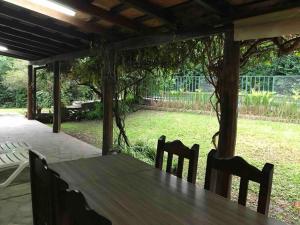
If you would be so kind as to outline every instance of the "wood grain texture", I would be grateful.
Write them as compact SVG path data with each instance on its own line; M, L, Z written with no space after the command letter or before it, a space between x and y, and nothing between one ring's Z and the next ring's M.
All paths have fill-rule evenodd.
M226 225L230 224L235 225L284 225L284 223L269 218L214 194L174 176L163 172L128 156L120 155L112 155L96 158L73 161L49 165L50 167L60 174L62 178L69 182L70 188L80 190L86 198L89 205L98 213L110 219L113 225L201 225Z

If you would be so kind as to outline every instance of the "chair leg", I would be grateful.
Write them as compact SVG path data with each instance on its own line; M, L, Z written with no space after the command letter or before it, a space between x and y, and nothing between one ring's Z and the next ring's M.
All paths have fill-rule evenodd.
M0 184L0 188L4 188L11 184L13 180L15 180L16 177L29 165L29 161L28 161L21 163L15 171L10 175L6 181Z

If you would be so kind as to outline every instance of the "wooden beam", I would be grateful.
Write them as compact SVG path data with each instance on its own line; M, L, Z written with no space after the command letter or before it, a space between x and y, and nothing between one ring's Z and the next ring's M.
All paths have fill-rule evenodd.
M152 35L142 36L135 38L131 38L126 40L113 43L110 46L111 49L120 50L128 50L157 46L162 45L174 42L187 41L187 40L203 38L209 36L225 32L230 28L228 27L221 27L217 28L214 28L201 30L196 32L186 32L170 34Z
M41 59L37 60L30 61L29 64L32 65L42 65L50 63L57 61L65 61L72 60L77 58L86 57L92 54L92 53L89 49L85 49L85 50L76 51L68 53L57 55Z
M224 56L223 70L219 81L220 93L220 110L221 114L220 123L220 130L218 142L218 151L219 157L224 158L233 156L235 152L236 139L237 131L238 107L239 78L240 58L240 43L235 41L234 40L234 34L233 30L225 33ZM230 197L231 187L231 177L226 174L219 173L217 177L216 193L225 197Z
M37 46L41 46L41 47L53 49L61 51L61 50L70 51L74 50L74 48L60 42L55 41L42 37L38 36L25 32L24 32L17 30L12 29L9 27L0 26L0 36L3 37L7 37L7 38L25 43L31 44Z
M233 6L225 1L222 1L220 5L220 1L204 0L193 0L194 2L198 4L207 11L209 12L207 13L213 13L222 16L230 15L234 13L235 11Z
M53 117L53 133L58 133L60 132L61 124L61 102L60 83L60 62L55 60L53 68L54 73L53 94L53 110L54 108Z
M5 52L1 52L0 50L0 55L1 55L5 56L19 59L24 60L33 60L37 58L36 56L31 55L16 51L10 50L9 50Z
M84 0L61 0L62 3L71 7L77 10L91 15L99 19L103 19L108 21L118 26L119 26L135 31L140 31L148 27L146 27L135 22L123 16L117 15L115 15L101 8L96 6L89 3Z
M13 0L13 4L15 4L24 8L28 10L34 11L35 14L44 15L58 20L74 26L78 28L82 31L84 32L95 33L101 33L101 34L107 30L105 29L99 25L95 24L91 24L91 23L80 20L75 17L71 17L64 14L51 9L44 10L46 9L44 7L37 4L35 4L27 0ZM42 23L48 26L49 26L49 21L47 25L43 20L39 21L40 25ZM53 22L52 26L50 26L54 28L53 25L57 27ZM68 30L64 28L65 32L66 31ZM8 5L10 3L4 3ZM30 21L32 21L31 18Z
M76 39L73 39L62 36L62 35L47 31L39 27L33 27L12 19L8 19L7 17L2 17L0 13L0 26L12 28L12 29L24 32L29 33L36 36L45 38L54 41L62 43L68 46L74 47L76 48L79 46L83 46L84 44L80 41Z
M9 49L20 52L36 56L37 58L40 57L46 57L50 55L42 52L40 52L22 47L18 46L14 44L12 45L13 44L9 44L6 42L1 42L0 40L0 45L4 45L5 46Z
M257 16L266 14L273 13L284 10L292 9L295 8L300 7L300 1L290 0L279 0L275 1L256 1L253 3L251 3L237 7L236 13L231 17L236 20L245 18Z
M137 0L122 0L121 2L139 10L140 11L141 11L148 15L158 18L163 22L168 25L174 28L175 28L175 24L171 22L175 20L174 19L167 11L162 11L164 10L160 7L159 7L156 5L149 2Z
M0 43L4 43L2 44L7 45L13 46L27 50L28 49L37 53L44 53L45 55L58 54L59 54L59 52L51 49L40 47L36 45L32 45L27 43L28 42L21 42L17 40L14 38L8 37L4 35L0 35Z
M266 38L277 37L287 35L300 34L300 7L295 8L276 12L262 15L238 20L234 22L235 40L245 40Z
M34 66L30 65L28 67L28 77L27 94L27 118L28 120L32 120L34 119L33 116L33 67Z
M113 72L114 64L115 52L111 50L107 50L107 56L104 58L108 58L107 65L105 65L106 74L103 77L103 107L104 105L103 112L103 134L102 155L106 155L112 150L113 146L113 103L114 95L115 87L114 89L115 75Z

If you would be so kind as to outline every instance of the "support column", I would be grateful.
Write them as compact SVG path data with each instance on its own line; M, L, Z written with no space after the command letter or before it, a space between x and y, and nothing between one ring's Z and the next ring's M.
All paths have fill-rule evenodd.
M36 93L37 89L36 82L37 70L38 69L34 68L33 79L33 118L36 119L37 107L37 102Z
M113 145L113 110L114 88L115 76L114 63L115 53L111 51L107 53L106 60L107 65L105 67L106 74L103 78L103 111L104 109L103 116L103 136L102 153L103 155L107 155L112 149Z
M54 64L53 71L54 71L53 94L53 106L54 110L53 115L53 133L58 133L60 132L61 124L61 105L60 86L60 64L57 60Z
M220 79L220 86L221 90L220 95L220 110L221 112L220 129L218 145L218 151L219 157L232 157L235 152L237 129L238 107L239 78L240 58L240 43L235 41L234 40L234 30L225 33L224 56L224 61L222 75ZM221 195L225 197L230 197L231 187L231 176L224 174L218 174L216 184L216 193Z
M27 95L27 116L28 120L32 120L34 119L33 116L33 67L32 65L28 65L28 78Z

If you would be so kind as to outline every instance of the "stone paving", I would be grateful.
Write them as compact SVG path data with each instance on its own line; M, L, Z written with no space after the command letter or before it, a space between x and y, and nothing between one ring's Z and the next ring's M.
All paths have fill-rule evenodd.
M81 158L95 157L101 155L101 150L68 135L62 132L57 134L52 133L52 128L37 121L30 121L18 114L0 114L0 143L8 141L11 142L18 142L22 141L28 143L35 150L45 155L49 164L57 162L73 160ZM11 186L0 190L0 225L32 225L31 196L30 191L29 170L28 168L23 171ZM0 171L0 183L12 172L10 171Z

